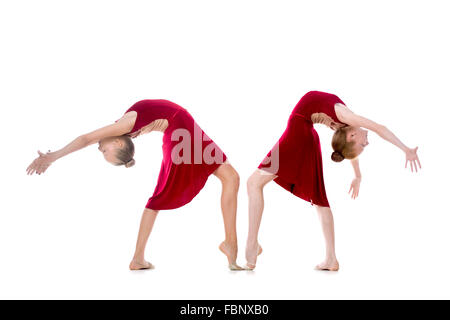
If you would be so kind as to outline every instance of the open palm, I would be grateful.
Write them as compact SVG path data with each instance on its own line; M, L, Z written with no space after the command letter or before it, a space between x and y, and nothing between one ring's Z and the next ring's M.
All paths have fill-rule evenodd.
M28 166L26 170L28 175L32 175L34 173L40 174L46 171L46 170L51 164L55 160L50 151L46 154L44 154L38 150L39 157L38 157Z
M406 169L409 161L411 172L413 172L413 165L414 167L416 172L418 171L417 166L418 165L420 169L421 167L421 165L418 157L417 152L418 147L410 149L408 148L407 152L406 150L405 152L406 158L405 167Z

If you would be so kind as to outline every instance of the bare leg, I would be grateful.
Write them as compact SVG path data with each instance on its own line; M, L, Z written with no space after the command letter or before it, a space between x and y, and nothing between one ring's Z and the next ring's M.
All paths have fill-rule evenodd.
M262 249L258 242L258 234L264 207L263 189L266 184L276 178L276 175L270 174L262 170L258 169L250 176L247 182L247 188L249 200L249 223L248 236L246 250L247 268L252 270L255 268L256 264L257 255L261 254Z
M222 183L221 206L224 223L225 235L225 240L219 245L219 249L227 256L230 270L243 270L236 263L238 248L237 242L236 225L237 199L237 195L239 187L239 176L236 170L228 162L224 162L213 174L220 179Z
M337 271L339 268L339 264L336 257L335 250L335 245L334 222L332 212L329 207L323 207L315 205L318 213L319 219L321 223L326 245L326 256L325 261L316 266L316 270L322 270Z
M136 250L133 259L129 265L130 270L151 269L155 267L144 259L145 249L148 239L153 227L158 211L146 208L143 213L141 220L136 247Z

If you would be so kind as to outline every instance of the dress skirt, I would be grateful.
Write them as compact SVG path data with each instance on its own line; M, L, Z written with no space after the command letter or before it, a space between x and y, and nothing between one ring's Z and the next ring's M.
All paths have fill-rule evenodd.
M318 206L329 207L324 184L322 158L320 140L317 132L314 128L311 120L300 114L293 112L288 121L287 127L281 137L257 168L278 176L274 180L276 183L296 196Z
M227 158L223 152L203 131L185 109L181 109L174 114L169 120L169 127L164 131L162 149L163 157L157 183L153 194L149 199L145 208L156 210L165 210L178 208L190 202L200 191L204 186L208 178Z

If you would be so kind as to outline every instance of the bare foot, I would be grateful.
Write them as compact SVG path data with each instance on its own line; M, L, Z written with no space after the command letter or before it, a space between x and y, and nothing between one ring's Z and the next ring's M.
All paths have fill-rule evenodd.
M248 247L247 246L246 255L247 261L245 269L248 270L253 270L256 266L256 262L257 256L259 256L262 252L262 248L258 243L257 248L256 255L252 254L252 251L255 251L250 249L253 249Z
M130 270L135 270L150 269L154 269L154 266L150 263L144 260L142 261L138 261L133 259L130 264L129 267Z
M236 264L237 254L237 245L235 245L229 244L224 241L219 245L219 250L226 255L227 259L228 259L229 269L233 271L245 270L243 268Z
M329 271L338 271L339 269L339 264L337 260L335 259L331 259L333 260L326 260L315 267L316 270Z

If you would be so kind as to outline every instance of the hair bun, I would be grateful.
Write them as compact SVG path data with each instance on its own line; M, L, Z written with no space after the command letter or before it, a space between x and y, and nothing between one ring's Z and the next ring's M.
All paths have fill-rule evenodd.
M340 162L344 160L345 158L340 152L334 151L331 155L331 159L336 162Z
M134 165L135 164L135 160L132 158L131 160L126 163L125 162L125 167L128 168Z

